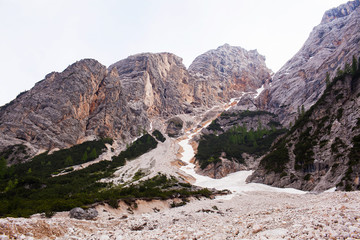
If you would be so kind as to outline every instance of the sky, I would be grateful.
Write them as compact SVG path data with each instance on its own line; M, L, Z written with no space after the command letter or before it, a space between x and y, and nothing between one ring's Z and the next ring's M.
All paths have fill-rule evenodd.
M9 102L21 92L31 88L47 74L54 71L61 72L72 63L85 58L93 58L107 66L131 55L144 52L171 52L181 57L186 67L200 54L227 43L233 46L240 46L248 50L257 49L259 53L265 56L267 66L275 72L301 48L313 28L319 24L325 11L346 2L342 0L255 0L89 0L0 0L0 106Z

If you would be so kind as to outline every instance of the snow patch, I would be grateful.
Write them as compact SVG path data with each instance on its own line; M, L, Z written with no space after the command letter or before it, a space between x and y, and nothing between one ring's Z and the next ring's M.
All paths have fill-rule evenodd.
M254 97L255 100L261 93L264 89L265 88L263 84L260 88L256 89L256 93Z

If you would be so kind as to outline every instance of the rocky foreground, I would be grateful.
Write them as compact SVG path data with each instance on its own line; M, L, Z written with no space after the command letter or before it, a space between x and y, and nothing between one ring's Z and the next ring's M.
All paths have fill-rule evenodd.
M208 199L194 200L184 206L175 208L168 208L169 202L139 202L138 207L132 215L126 209L126 205L121 205L117 211L107 206L98 206L99 216L95 221L69 219L68 213L58 213L52 219L41 218L37 216L30 219L18 218L8 218L0 220L0 239L122 239L360 239L360 192L339 192L315 194L311 193L299 195L280 193L251 192L233 197L231 200L219 199L212 200Z

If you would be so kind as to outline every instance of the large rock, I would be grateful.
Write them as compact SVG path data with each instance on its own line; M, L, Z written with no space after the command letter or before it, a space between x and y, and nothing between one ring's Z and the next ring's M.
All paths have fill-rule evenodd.
M273 77L271 86L268 86L258 99L257 104L263 108L271 111L279 115L281 122L287 125L294 120L297 115L297 109L303 105L307 110L318 100L325 88L326 73L330 73L330 78L334 77L338 68L343 68L346 63L351 63L352 55L359 56L360 52L360 13L359 0L356 0L327 11L324 16L320 24L314 28L309 37L302 47Z
M92 220L96 218L98 215L97 209L91 208L85 210L79 207L78 207L70 210L69 215L70 218L75 218L80 220L84 219L88 220Z

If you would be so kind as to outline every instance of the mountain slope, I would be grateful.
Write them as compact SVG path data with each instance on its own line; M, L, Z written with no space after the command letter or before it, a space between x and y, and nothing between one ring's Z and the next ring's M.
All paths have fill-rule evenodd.
M303 114L291 129L289 133L275 144L271 152L262 159L258 168L250 178L249 181L256 182L260 182L274 186L283 187L292 187L304 190L314 190L319 191L328 189L336 186L340 189L350 190L359 189L360 161L360 84L360 66L354 57L352 68L347 63L345 71L340 71L337 77L329 84L321 98L307 112Z
M280 118L281 122L287 125L295 119L298 107L304 106L307 110L318 100L325 88L325 83L326 73L329 73L331 78L335 77L337 69L344 67L345 62L351 62L352 56L358 56L360 52L360 21L360 1L356 0L327 11L324 15L320 24L314 28L309 37L300 50L273 76L272 83L262 94L257 102L260 108L276 113Z

